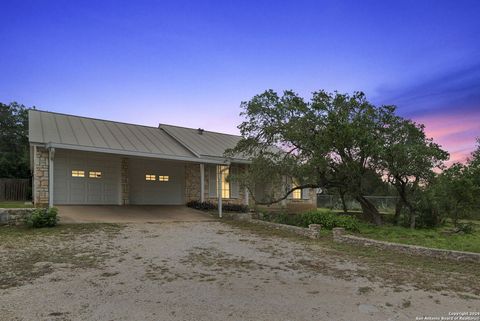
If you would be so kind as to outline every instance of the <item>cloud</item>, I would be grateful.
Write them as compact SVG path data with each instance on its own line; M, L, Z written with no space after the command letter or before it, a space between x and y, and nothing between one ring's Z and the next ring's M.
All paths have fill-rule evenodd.
M480 137L480 63L443 72L400 88L380 89L379 94L381 103L397 105L399 114L412 119L417 122L425 124L427 135L434 138L442 147L450 152L451 156L450 163L454 161L465 161L475 147L476 137Z

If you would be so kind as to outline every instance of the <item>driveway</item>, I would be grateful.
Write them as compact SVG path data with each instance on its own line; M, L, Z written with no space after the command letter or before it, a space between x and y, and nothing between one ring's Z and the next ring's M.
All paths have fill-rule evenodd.
M135 223L158 222L200 221L209 221L213 219L209 214L184 206L162 205L164 206L150 205L144 205L116 206L106 205L102 206L98 205L79 206L57 206L61 223Z
M84 321L93 320L140 320L144 321L169 320L206 320L210 321L241 320L336 320L413 320L420 316L440 317L452 312L479 311L480 280L478 268L474 265L463 266L458 263L425 260L380 251L336 245L327 238L315 241L296 237L245 223L203 222L189 222L116 225L88 224L66 224L53 229L42 229L23 232L6 227L0 234L0 320Z

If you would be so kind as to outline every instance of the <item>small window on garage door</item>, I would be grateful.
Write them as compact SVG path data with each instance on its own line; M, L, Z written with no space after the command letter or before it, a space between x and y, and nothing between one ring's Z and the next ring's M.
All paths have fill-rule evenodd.
M71 172L71 176L74 177L85 177L85 172L82 170L72 170Z
M156 181L156 175L150 174L146 174L145 176L145 180L148 181Z
M101 178L102 176L102 172L100 171L89 171L89 178Z
M170 179L171 178L167 175L159 175L159 181L164 182L168 182Z

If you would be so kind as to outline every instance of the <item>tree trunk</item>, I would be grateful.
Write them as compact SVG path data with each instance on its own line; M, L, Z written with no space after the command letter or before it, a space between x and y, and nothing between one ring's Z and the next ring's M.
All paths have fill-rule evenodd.
M402 200L400 199L399 199L396 204L395 209L394 221L394 225L398 226L399 224L401 214L404 204Z
M345 192L340 192L340 196L342 204L343 210L345 214L348 214L348 210L345 200Z
M361 205L364 216L371 222L378 226L383 224L381 216L374 204L372 203L367 199L363 196L357 196L356 199L360 204Z

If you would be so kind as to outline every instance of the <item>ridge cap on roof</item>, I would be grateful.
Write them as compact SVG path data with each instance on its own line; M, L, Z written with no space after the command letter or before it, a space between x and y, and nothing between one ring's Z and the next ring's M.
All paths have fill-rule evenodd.
M178 128L192 130L197 131L198 129L199 128L194 128L182 126L177 125L165 124L159 123L158 128L160 128L163 126L176 127ZM203 129L203 132L207 132L209 133L225 135L232 136L240 138L242 138L242 136L233 134L219 132L207 130Z

